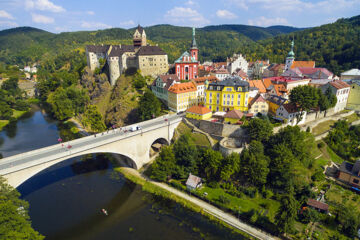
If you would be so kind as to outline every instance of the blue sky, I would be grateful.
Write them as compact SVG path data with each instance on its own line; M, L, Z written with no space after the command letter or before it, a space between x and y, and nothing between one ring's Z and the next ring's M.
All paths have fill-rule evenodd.
M200 27L208 25L231 24L240 24L260 26L285 25L299 27L310 27L333 22L339 18L355 16L360 14L360 0L125 0L23 0L0 0L0 30L20 26L32 26L52 32L104 29L113 27L130 28L140 24L144 26L149 26L157 24L171 24L181 26L190 26Z

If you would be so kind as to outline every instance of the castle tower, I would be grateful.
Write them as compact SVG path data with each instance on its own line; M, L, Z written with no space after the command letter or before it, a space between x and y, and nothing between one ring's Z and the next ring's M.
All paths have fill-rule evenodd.
M285 67L285 71L289 70L291 67L293 63L295 58L294 57L295 55L293 50L294 46L294 40L293 38L291 45L291 50L288 54L287 59L286 57Z
M195 59L195 61L198 61L198 50L195 37L195 28L191 29L193 30L192 35L192 44L190 50L191 57Z
M143 28L139 25L138 26L133 36L133 44L136 50L137 49L141 47L147 45L146 40L146 34Z

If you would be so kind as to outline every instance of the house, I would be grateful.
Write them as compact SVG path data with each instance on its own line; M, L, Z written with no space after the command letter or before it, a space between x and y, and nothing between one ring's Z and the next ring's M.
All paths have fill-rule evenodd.
M224 122L226 123L235 124L239 123L240 120L244 117L244 113L238 110L234 110L227 112L224 116Z
M249 79L261 79L263 75L264 70L269 67L269 60L265 61L261 60L257 60L256 62L253 62L249 64L247 75L251 78Z
M286 58L285 65L285 72L291 69L300 67L315 68L315 62L313 61L295 61L295 54L293 50L294 48L294 40L292 40L291 45L291 49Z
M230 74L234 74L235 73L239 70L242 70L245 74L248 70L248 63L244 57L243 58L242 54L234 54L232 57L228 58L227 59L227 69Z
M338 80L337 81L333 81L329 82L328 83L321 86L321 89L324 94L329 87L333 94L335 94L337 98L337 102L334 108L334 112L338 112L343 110L346 107L348 98L350 91L350 85L342 81Z
M306 78L296 79L291 78L282 76L279 76L277 77L264 78L263 80L264 82L268 82L270 79L271 84L275 85L276 84L280 84L284 85L287 93L289 94L293 88L300 86L305 86L309 84L311 80L310 78Z
M349 109L353 110L360 111L360 80L351 80L346 82L350 85L350 92L349 94L347 103L346 108Z
M206 96L206 105L210 110L218 112L219 111L230 111L235 109L242 111L247 111L248 109L249 87L249 83L235 76L230 76L222 81L214 82L210 83L207 88L205 92Z
M177 82L180 82L176 74L169 74L167 75L159 75L153 82L151 86L151 89L155 96L167 104L168 102L168 90L170 86Z
M180 80L187 80L197 78L199 73L198 72L199 63L198 58L198 50L195 37L195 28L193 28L192 37L192 42L190 50L190 52L185 51L175 62L175 70L177 75Z
M188 178L186 182L186 186L188 190L194 190L201 187L202 185L202 180L201 178L191 174L192 173L190 173Z
M250 99L249 100L249 104L248 109L249 107L248 113L252 113L255 116L259 113L263 114L261 115L266 115L268 114L269 106L266 100L259 94L254 98Z
M328 213L329 209L329 208L328 204L312 199L309 198L307 202L307 205L312 208L313 208L318 211L324 213Z
M182 112L192 106L197 105L197 88L194 82L185 82L183 83L174 83L168 90L168 105L169 109L175 112Z
M285 84L281 83L272 82L270 78L264 78L263 81L264 85L266 88L266 95L269 96L273 95L278 96L282 96L280 97L287 98L288 96L288 92L286 88Z
M250 79L249 78L247 74L247 73L240 69L238 69L231 75L238 76L243 79L246 80Z
M212 71L210 74L214 76L221 81L230 76L230 74L227 69L219 69Z
M265 86L263 80L249 80L250 87L254 87L258 89L258 93L262 95L265 95L267 91Z
M274 77L279 76L284 72L285 64L272 64L267 68L265 69L263 73L263 77Z
M281 105L276 111L276 118L280 120L281 120L288 125L294 126L298 124L304 124L306 119L306 111L303 111L302 114L302 118L298 123L297 120L297 116L301 114L297 107L294 103L288 103Z
M347 71L346 71L342 73L341 74L341 78L342 82L344 80L360 80L360 69L352 69Z
M207 120L211 118L212 116L212 111L206 107L205 106L197 105L196 105L191 107L186 110L186 117L198 120Z
M269 113L276 115L276 112L279 107L284 104L288 102L288 100L279 96L275 95L271 95L267 97L266 100L268 102L269 108Z
M197 87L197 100L198 104L204 104L205 102L205 90L209 83L210 83L214 82L218 80L215 76L205 76L203 77L199 77L192 80L196 85Z
M338 175L337 179L348 184L355 187L359 188L360 186L360 160L357 160L354 164L344 161L341 165L339 169Z

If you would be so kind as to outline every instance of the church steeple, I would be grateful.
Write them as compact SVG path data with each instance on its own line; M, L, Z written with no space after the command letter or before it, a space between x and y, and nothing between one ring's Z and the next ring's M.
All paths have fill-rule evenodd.
M195 29L193 26L192 31L192 43L191 48L196 48L197 50L197 46L195 36Z
M291 70L291 67L294 61L295 57L294 50L293 52L294 46L294 38L291 43L291 49L286 59L285 66L285 71L289 70L290 68Z

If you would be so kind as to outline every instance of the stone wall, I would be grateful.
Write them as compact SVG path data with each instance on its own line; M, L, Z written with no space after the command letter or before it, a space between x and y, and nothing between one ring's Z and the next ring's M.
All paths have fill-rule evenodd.
M149 75L156 75L165 74L168 70L168 60L167 55L146 55L144 56L138 56L138 65L142 75L144 76Z
M219 151L224 155L222 156L227 156L234 152L237 153L241 153L243 150L245 146L244 142L233 138L229 138L225 137L219 143Z

